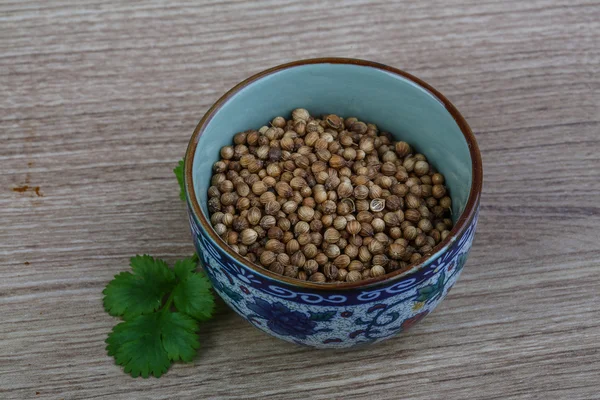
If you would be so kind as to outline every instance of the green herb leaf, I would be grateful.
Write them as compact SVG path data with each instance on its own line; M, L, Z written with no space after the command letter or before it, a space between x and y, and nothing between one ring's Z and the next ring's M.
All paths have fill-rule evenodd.
M171 363L167 352L163 346L161 339L161 314L157 313L145 315L140 315L128 321L118 324L109 335L106 341L108 354L115 357L116 363L124 367L125 372L130 373L132 377L136 377L140 376L147 378L150 374L159 377L168 370Z
M198 324L195 320L188 316L178 312L166 313L162 316L161 323L161 330L163 346L167 353L169 358L174 361L181 360L187 362L191 361L194 357L198 348L200 347L199 339L197 333L199 329Z
M117 364L122 365L125 371L129 373L134 377L140 376L147 378L150 374L159 377L167 371L172 361L182 360L191 361L200 345L197 334L199 324L191 318L181 313L166 312L168 313L155 313L137 316L114 327L106 341L108 354L115 357Z
M203 272L190 274L178 284L173 293L173 297L174 303L178 310L200 321L208 320L212 317L215 307L214 298L210 290L211 286L210 281Z
M184 177L184 159L183 159L181 160L180 160L177 166L173 171L177 178L179 184L180 190L180 200L185 201Z
M172 271L164 261L147 256L136 256L131 259L132 272L122 272L111 281L103 292L105 309L112 315L123 316L125 321L115 326L106 341L108 354L114 357L117 364L122 365L125 371L136 377L141 376L145 378L151 375L158 377L167 371L172 362L180 360L187 362L191 361L200 345L197 333L199 328L198 323L211 317L214 310L214 297L210 289L210 282L203 272L195 272L199 258L195 255L177 262Z
M198 262L198 258L196 254L192 256L182 260L177 261L174 266L173 270L175 274L178 278L183 279L187 277L196 270Z
M145 255L131 258L131 266L133 270L133 274L129 272L123 272L115 276L103 291L104 297L104 308L110 315L128 318L135 316L152 312L161 307L163 297L175 286L175 276L164 261L155 259L149 256Z

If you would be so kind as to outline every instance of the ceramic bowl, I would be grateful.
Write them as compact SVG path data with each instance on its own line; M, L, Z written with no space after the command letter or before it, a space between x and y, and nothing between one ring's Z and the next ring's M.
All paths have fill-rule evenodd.
M442 300L458 278L467 258L475 234L482 182L482 164L476 141L465 119L443 95L422 80L395 68L363 60L326 58L298 61L272 68L253 76L237 85L217 101L201 119L190 141L185 160L185 185L190 224L196 248L216 291L231 308L257 328L273 336L294 343L320 348L345 347L381 341L409 328L431 312ZM292 110L299 107L306 108L313 115L333 113L375 123L382 129L409 143L426 156L446 178L446 184L453 199L452 212L455 224L450 235L419 263L374 279L354 283L322 284L301 281L277 275L257 265L252 264L231 250L212 228L207 207L207 192L214 162L218 160L220 147L232 143L233 134L253 128L257 129L278 115L289 116Z

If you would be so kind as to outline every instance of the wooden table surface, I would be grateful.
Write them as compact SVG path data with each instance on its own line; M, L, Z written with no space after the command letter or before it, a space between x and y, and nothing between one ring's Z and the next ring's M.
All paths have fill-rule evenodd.
M66 1L4 0L0 4L0 399L213 399L600 399L600 3L596 1L404 1L246 1ZM176 364L162 379L132 379L106 354L104 339L116 321L102 310L101 291L114 274L127 269L129 256L146 252L173 261L194 251L173 171L198 120L214 101L237 82L265 68L296 59L320 56L344 56L368 59L399 67L419 76L447 95L467 118L479 141L484 163L484 188L478 234L463 276L440 308L410 332L375 346L345 351L317 351L285 343L259 332L221 304L218 317L204 326L201 351L193 364Z

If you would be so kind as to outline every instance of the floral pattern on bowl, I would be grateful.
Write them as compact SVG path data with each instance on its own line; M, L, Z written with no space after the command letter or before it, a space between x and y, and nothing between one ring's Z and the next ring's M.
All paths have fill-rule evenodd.
M457 280L466 260L473 241L477 220L477 212L463 234L450 244L446 250L420 269L404 277L387 281L383 281L371 286L345 290L328 290L326 286L317 291L275 280L238 263L222 249L213 244L190 211L190 223L196 248L215 290L231 308L260 330L287 341L318 348L340 348L381 341L409 328L424 318L440 303Z

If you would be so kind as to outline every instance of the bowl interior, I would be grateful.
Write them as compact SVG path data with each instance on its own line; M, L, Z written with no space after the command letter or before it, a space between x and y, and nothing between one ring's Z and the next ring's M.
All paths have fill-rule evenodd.
M208 220L207 191L212 173L212 164L219 159L219 151L221 147L232 143L232 138L237 132L259 128L278 115L289 118L292 110L299 107L306 108L311 114L334 113L344 117L354 116L363 121L376 124L381 130L390 132L396 139L406 141L423 154L446 177L446 185L453 199L452 214L455 222L466 207L472 182L472 167L468 144L457 123L441 101L431 92L408 79L383 70L363 65L321 63L296 66L274 72L250 83L234 94L219 108L205 125L196 148L192 170L193 187L202 211Z

